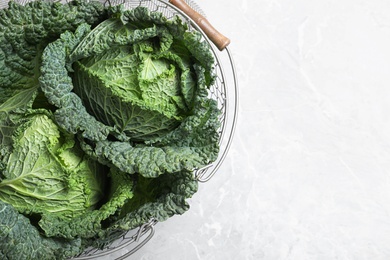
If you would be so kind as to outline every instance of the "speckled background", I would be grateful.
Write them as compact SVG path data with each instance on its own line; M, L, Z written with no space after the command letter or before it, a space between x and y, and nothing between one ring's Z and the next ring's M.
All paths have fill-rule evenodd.
M386 0L329 0L323 1L301 0L290 1L284 0L196 0L216 28L232 39L229 49L233 53L239 80L240 97L239 118L234 142L224 163L216 175L207 183L201 185L199 192L190 201L192 208L185 214L156 225L156 234L149 242L129 259L155 260L184 259L192 260L259 259L327 260L332 259L390 259L390 39L390 2Z

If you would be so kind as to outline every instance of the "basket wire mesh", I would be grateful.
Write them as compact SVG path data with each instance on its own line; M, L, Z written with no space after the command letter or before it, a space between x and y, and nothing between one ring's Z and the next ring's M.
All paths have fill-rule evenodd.
M188 24L189 30L197 30L202 34L203 40L207 41L210 46L215 58L214 71L216 75L215 83L209 88L209 97L216 100L221 111L220 121L221 125L219 130L220 134L220 152L219 156L215 162L200 169L194 170L194 177L200 182L206 182L210 180L218 170L225 158L231 145L237 119L238 110L238 85L236 73L232 55L228 47L221 51L217 49L198 25L187 15L175 6L169 3L168 0L98 0L106 5L116 5L123 4L125 8L130 9L140 6L147 7L150 11L160 12L169 19L178 16ZM136 229L125 232L115 241L112 244L106 245L104 249L93 248L89 248L77 256L71 259L125 259L134 253L151 239L155 232L156 219L152 219L148 222ZM196 3L191 0L184 0L188 5L197 12L204 16L204 12ZM35 0L13 0L21 5ZM42 0L49 2L59 2L63 3L70 2L70 0ZM0 8L6 8L9 1L0 1Z

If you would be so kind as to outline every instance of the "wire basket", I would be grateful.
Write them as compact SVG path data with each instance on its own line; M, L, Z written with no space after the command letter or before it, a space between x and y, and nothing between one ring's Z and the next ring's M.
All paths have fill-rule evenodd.
M197 30L202 34L203 38L210 46L215 58L214 70L216 77L215 83L209 88L209 97L217 101L221 114L220 118L221 126L219 130L220 134L220 152L216 161L209 165L200 169L194 170L194 175L197 180L202 183L209 181L218 170L225 158L231 145L237 119L238 110L238 86L237 77L232 55L228 47L225 47L221 50L216 47L199 25L184 12L180 9L166 0L98 0L106 5L116 5L123 4L125 8L130 9L140 6L146 7L153 11L160 12L169 19L178 16L188 24L189 30ZM151 220L136 229L127 231L111 244L102 249L90 248L72 259L125 259L131 255L139 249L151 239L155 232L156 219L149 219ZM205 16L204 12L196 3L191 0L184 0L188 5L199 14ZM21 5L35 0L13 0ZM0 8L6 8L9 1L0 1ZM45 0L49 2L60 2L65 3L71 0Z

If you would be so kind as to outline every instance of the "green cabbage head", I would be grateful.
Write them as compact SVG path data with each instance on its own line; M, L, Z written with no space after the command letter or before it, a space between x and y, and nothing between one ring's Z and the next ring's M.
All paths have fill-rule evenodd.
M12 153L2 160L6 166L2 173L3 179L0 183L0 200L11 204L21 212L28 214L60 214L66 217L72 217L90 209L93 209L103 196L103 192L105 176L102 167L85 155L75 141L72 135L61 132L54 122L46 114L37 114L29 116L25 115L14 124L8 124L7 128L14 128L13 134L4 138L12 138Z
M41 76L39 80L40 86L49 102L57 108L55 112L56 122L68 132L81 135L83 149L102 163L112 165L131 174L136 172L149 177L156 177L162 173L196 169L206 165L215 159L218 152L218 142L219 112L216 102L208 97L207 89L213 81L212 68L214 60L207 44L201 40L200 33L188 31L187 25L179 19L168 20L160 13L150 12L146 7L139 7L127 11L117 8L112 10L111 18L104 21L92 29L89 24L81 24L74 33L64 32L59 39L49 44L45 49L42 56Z

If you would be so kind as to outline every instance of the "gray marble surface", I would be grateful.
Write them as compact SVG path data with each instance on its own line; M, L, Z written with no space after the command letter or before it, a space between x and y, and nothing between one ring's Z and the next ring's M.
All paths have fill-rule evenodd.
M217 174L207 183L201 185L199 192L190 200L191 208L189 212L157 225L154 237L129 259L155 260L184 259L192 260L257 259L325 259L390 259L390 50L390 2L386 0L345 0L341 1L281 0L216 0L212 1L196 0L214 26L232 39L229 49L233 53L239 79L240 97L239 118L235 138L229 154Z

